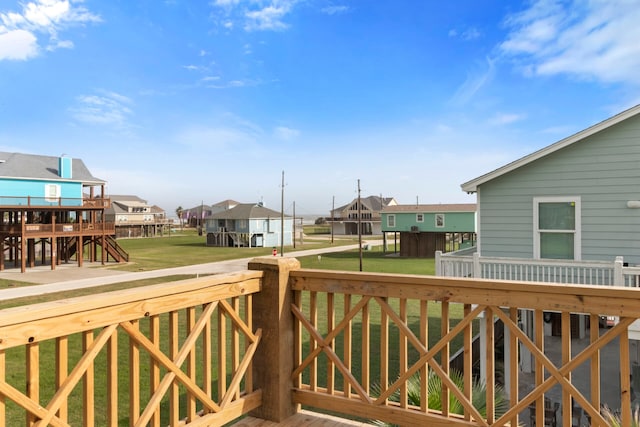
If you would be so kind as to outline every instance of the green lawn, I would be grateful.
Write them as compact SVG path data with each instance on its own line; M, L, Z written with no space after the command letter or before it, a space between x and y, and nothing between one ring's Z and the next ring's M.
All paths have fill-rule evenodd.
M168 237L141 239L121 239L117 241L130 253L131 265L111 267L131 271L148 270L270 254L272 248L218 248L205 246L205 236L198 236L195 232ZM389 253L384 254L380 246L374 246L370 249L362 252L363 271L370 272L434 275L434 259L412 259L400 258ZM94 288L0 302L0 309L10 307L97 293L182 279L187 276L172 276L170 277L110 285ZM299 258L303 268L335 270L358 271L360 262L359 252L355 250ZM379 372L379 363L380 309L377 304L370 304L371 358L371 372ZM7 370L10 374L9 382L20 388L20 378L24 378L24 348L7 351ZM358 375L362 351L360 343L362 331L361 314L353 320L353 360L354 374ZM440 322L439 303L429 302L429 340L431 345L439 338ZM397 329L391 327L389 340L391 375L390 380L397 374L399 340ZM414 333L418 333L419 323L417 301L411 301L408 305L408 321ZM297 249L308 249L331 245L327 239L315 241L306 237L304 246L298 245ZM326 295L318 299L318 308L321 320L320 329L326 328ZM54 392L51 378L42 378L42 398ZM320 356L319 384L326 383L326 358ZM104 404L105 385L102 380L96 382L99 404ZM452 326L461 318L461 307L451 305ZM336 324L342 315L343 296L336 296ZM9 412L16 423L23 424L19 410L8 405ZM80 397L70 400L70 414L82 413L75 402L81 401ZM124 374L128 369L128 356L123 353L120 368ZM343 344L341 335L336 340L336 349L340 355ZM335 244L353 244L355 239L338 240ZM141 367L145 379L149 364L145 361ZM121 414L122 425L128 425L128 414ZM409 351L409 358L414 361L417 355L414 349ZM308 294L304 300L304 311L309 311ZM42 350L52 350L50 342L43 345ZM71 353L71 359L79 357L78 349ZM122 351L128 347L124 340L119 347ZM397 311L398 300L389 301ZM452 345L452 351L460 345L458 341ZM77 343L78 337L74 337L70 343ZM102 355L96 366L103 364ZM99 419L98 423L103 425L104 419ZM10 285L0 282L1 287ZM125 333L119 339L125 340ZM284 249L291 252L293 247ZM359 298L354 297L352 304ZM22 285L16 282L12 286ZM341 382L338 374L337 383Z
M390 253L384 253L381 246L373 246L371 250L363 251L362 268L363 272L407 274L431 275L435 274L435 260L423 258L401 258ZM318 256L310 256L298 258L303 268L352 271L359 271L359 253L356 249L352 251L329 253Z
M130 254L129 263L125 265L114 265L112 269L123 271L143 271L228 260L233 259L268 255L272 253L272 248L254 248L214 247L206 246L206 237L197 235L195 231L185 231L181 233L167 237L124 239L118 239L117 242ZM333 246L327 239L320 239L306 238L301 246L298 242L295 249L291 246L285 246L285 253L295 250L302 250ZM334 246L354 243L356 239L340 239L335 241Z

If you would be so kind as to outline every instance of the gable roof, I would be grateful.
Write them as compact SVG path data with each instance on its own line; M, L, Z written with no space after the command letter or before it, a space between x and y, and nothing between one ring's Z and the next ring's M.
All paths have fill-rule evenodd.
M478 186L546 156L573 144L581 141L595 134L613 126L640 113L640 104L639 104L601 122L579 132L512 162L493 171L465 183L461 184L462 190L471 193L476 192Z
M239 204L232 208L215 213L207 218L214 219L246 219L269 218L280 218L281 213L258 204L250 203ZM285 217L289 217L286 214Z
M360 200L362 205L367 207L370 211L381 211L385 207L395 203L395 199L392 197L382 198L379 196L369 196L367 197L361 197ZM346 209L356 203L357 203L358 199L357 198L349 203L340 207L334 209L333 211L337 212L342 211Z
M382 212L385 213L427 213L458 212L476 212L476 204L419 204L417 205L398 205L385 207Z
M104 184L107 182L93 176L81 159L72 158L72 171L71 178L61 178L58 173L59 169L59 157L18 153L0 152L0 177L18 179L33 179L53 181L81 182L84 184L90 184L97 185Z

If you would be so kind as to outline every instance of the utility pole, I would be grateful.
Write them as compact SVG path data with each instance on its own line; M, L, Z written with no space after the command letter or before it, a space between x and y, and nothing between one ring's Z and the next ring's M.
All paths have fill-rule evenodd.
M284 179L284 169L282 172L281 193L281 252L281 257L285 256L284 255L284 184L285 186Z
M362 272L363 270L363 264L362 241L361 218L361 206L360 183L360 178L357 182L358 184L358 196L357 200L358 208L357 210L358 214L358 223L357 221L358 229L359 254L359 271Z
M334 214L335 206L335 196L333 196L332 201L331 220L331 244L335 243L334 242L334 228L335 212Z

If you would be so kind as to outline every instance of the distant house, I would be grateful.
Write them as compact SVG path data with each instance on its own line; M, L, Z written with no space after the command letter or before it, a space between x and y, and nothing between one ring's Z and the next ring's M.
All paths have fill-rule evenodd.
M398 205L393 197L385 198L377 196L368 196L370 197L360 198L360 205L357 198L348 204L335 209L331 211L331 221L334 233L338 234L353 235L358 235L358 224L360 224L361 234L365 235L382 234L381 223L381 212L385 207Z
M238 205L238 202L229 199L212 205L208 205L202 204L188 209L184 209L182 213L182 219L185 225L192 227L202 227L206 219L215 213L230 209Z
M208 246L231 247L276 247L282 245L291 245L293 241L293 217L284 216L284 225L282 221L281 213L267 208L260 204L239 204L231 208L215 213L205 220L205 232Z
M482 257L510 257L536 259L564 259L590 261L597 260L610 261L621 255L627 263L640 264L640 138L640 104L606 120L513 162L461 185L464 191L477 194L478 210L478 251Z
M152 237L163 233L168 224L164 210L156 206L149 205L146 200L134 195L111 195L111 207L105 210L105 216L107 220L115 223L116 235L117 238L131 237Z
M387 235L393 233L396 248L398 235L400 240L400 256L413 257L434 257L436 251L446 252L474 245L475 239L475 222L476 204L430 204L428 205L400 205L388 206L382 210L382 229L384 240L384 247L387 248Z
M104 212L110 205L110 199L104 196L106 181L94 177L82 161L65 156L56 157L18 153L0 152L0 230L0 270L4 269L7 260L23 271L38 264L50 264L52 269L62 262L68 262L74 257L80 267L85 257L90 261L107 261L109 256L118 261L126 261L129 257L118 245L113 238L115 232L113 223L105 221ZM97 251L98 246L107 250Z

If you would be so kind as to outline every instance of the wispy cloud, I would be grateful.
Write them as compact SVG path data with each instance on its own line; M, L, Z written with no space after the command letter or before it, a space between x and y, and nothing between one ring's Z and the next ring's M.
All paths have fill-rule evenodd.
M508 113L496 113L489 121L490 125L498 126L507 125L515 122L520 121L526 118L526 114Z
M284 20L292 11L298 0L217 0L212 3L215 9L214 18L220 26L228 30L239 27L249 32L256 31L281 31L287 29L290 25Z
M451 37L455 38L459 38L466 41L477 39L483 34L475 27L470 27L460 31L456 29L451 29L448 34Z
M492 80L495 74L495 67L494 60L487 58L481 69L469 74L464 82L457 90L450 102L454 105L464 105L483 87Z
M342 14L347 12L351 9L347 6L343 5L332 5L322 8L321 11L322 13L330 15Z
M18 12L0 12L0 60L27 60L36 56L43 50L51 51L61 48L73 48L73 41L60 39L60 33L72 26L101 21L100 17L92 13L78 1L70 0L37 0L29 3L21 3L22 10Z
M283 126L279 126L274 129L274 136L278 139L286 141L290 141L298 138L300 134L299 130Z
M604 1L578 1L538 0L533 2L528 9L509 16L505 23L510 32L504 42L499 46L501 51L522 65L523 72L532 75L554 75L563 74L595 81L640 84L640 42L640 24L640 9L635 1L610 2Z
M106 125L113 126L117 128L127 128L128 119L133 113L130 107L133 103L131 99L127 97L114 92L110 92L100 91L99 94L77 96L77 105L69 109L70 113L77 121L94 125Z

